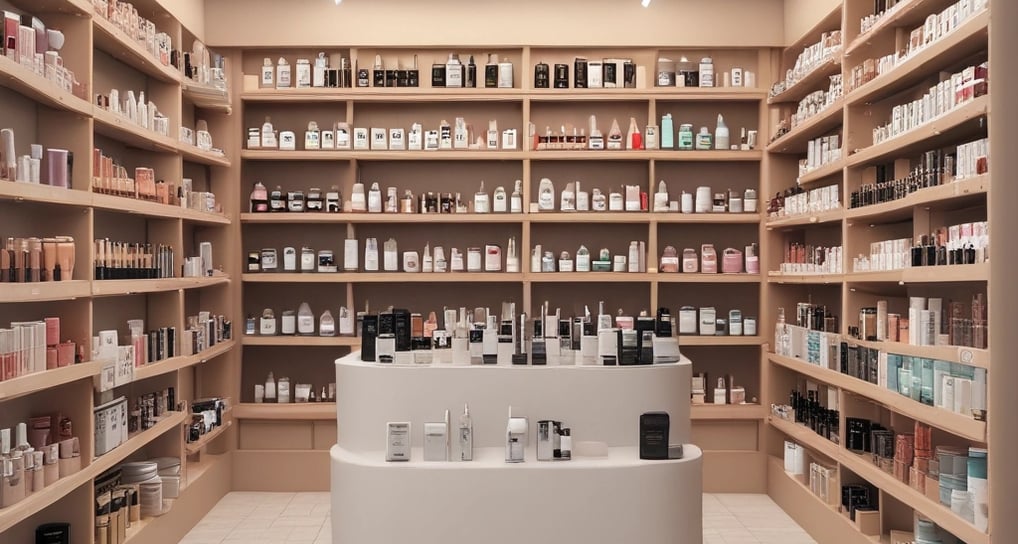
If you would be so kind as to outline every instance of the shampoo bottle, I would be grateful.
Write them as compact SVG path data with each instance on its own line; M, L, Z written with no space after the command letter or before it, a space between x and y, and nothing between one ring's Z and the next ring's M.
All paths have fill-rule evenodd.
M660 149L674 149L674 134L673 123L671 114L666 114L662 117L660 131Z

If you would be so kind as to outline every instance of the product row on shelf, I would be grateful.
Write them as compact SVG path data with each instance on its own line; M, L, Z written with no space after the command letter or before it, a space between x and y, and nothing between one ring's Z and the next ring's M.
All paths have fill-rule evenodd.
M989 237L987 220L936 228L930 235L924 234L913 240L909 238L871 242L869 256L861 255L853 259L853 272L862 272L896 270L907 268L955 265L965 265L985 263L989 258Z
M81 445L70 418L57 414L30 418L28 422L22 421L14 425L14 434L11 428L0 429L0 487L0 512L15 505L35 493L43 492L45 488L55 485L60 479L69 477L82 470Z
M396 56L375 54L370 68L360 66L360 59L354 61L342 55L319 52L314 58L296 57L293 64L284 56L263 59L257 78L257 87L261 89L368 88L458 88L518 89L517 70L511 58L495 53L477 53L449 52L447 59L437 52L405 53ZM540 61L533 65L533 89L590 89L613 88L641 89L648 88L647 67L636 63L632 58L596 58L574 57L572 67L565 62L547 63ZM652 85L658 87L696 87L703 88L756 87L756 74L738 65L717 74L714 59L708 55L692 62L683 54L677 62L660 56L656 63L656 78ZM428 54L432 57L429 85L421 85L419 56ZM485 58L481 74L474 56Z
M406 189L401 197L397 187L387 187L384 194L379 183L373 181L366 191L364 183L354 182L349 201L345 201L337 185L325 191L313 186L306 193L302 190L284 191L279 184L271 192L260 182L255 183L250 196L250 213L302 212L416 214L451 214L524 213L522 181L516 180L511 194L501 184L490 194L485 190L483 180L472 201L463 198L462 193L422 191L417 195L410 189ZM680 191L679 200L671 200L665 181L661 180L653 197L639 185L624 184L620 190L609 189L607 194L597 187L588 192L583 189L580 181L568 182L559 194L557 208L554 182L549 178L542 178L539 183L537 201L529 204L528 213L555 212L680 212L685 214L726 213L737 214L757 212L757 191L751 187L739 192L730 188L723 192L712 192L711 186L699 186L694 193Z
M793 87L823 65L831 61L835 56L839 54L842 47L842 33L839 29L829 32L824 32L820 37L820 41L806 47L798 57L793 66L786 71L784 80L780 80L773 85L770 92L771 97L777 97L787 90Z

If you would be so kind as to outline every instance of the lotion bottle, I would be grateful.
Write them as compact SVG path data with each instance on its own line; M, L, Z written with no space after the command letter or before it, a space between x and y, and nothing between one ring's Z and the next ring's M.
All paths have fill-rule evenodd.
M725 123L721 114L719 114L714 138L715 138L714 149L719 150L728 150L730 145L730 137L729 130Z
M661 120L660 141L660 149L674 149L674 131L672 117L670 113L664 115Z
M513 193L510 198L510 213L523 213L522 206L523 208L522 199L522 180L516 180Z

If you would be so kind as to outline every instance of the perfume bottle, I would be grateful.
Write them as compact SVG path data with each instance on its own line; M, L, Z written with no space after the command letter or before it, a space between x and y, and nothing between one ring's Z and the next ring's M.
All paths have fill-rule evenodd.
M473 427L468 405L464 404L464 413L459 417L459 429L458 427L459 444L461 455L461 461L471 461L473 456Z
M467 88L476 88L477 84L477 67L473 55L469 55L468 62L466 69L465 77L463 86Z
M484 84L485 88L494 88L498 87L499 75L499 68L496 54L489 54L484 73L485 77Z
M775 350L778 355L791 356L791 340L790 333L785 320L785 315L784 308L779 308L775 328Z

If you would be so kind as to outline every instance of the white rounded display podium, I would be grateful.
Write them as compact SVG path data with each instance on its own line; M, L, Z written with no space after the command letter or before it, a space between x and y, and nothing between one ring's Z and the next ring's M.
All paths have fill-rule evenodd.
M702 542L702 451L690 443L689 395L691 364L687 358L678 363L638 366L508 366L398 365L361 362L357 352L336 361L338 444L332 448L332 523L334 544L389 544L407 541L417 544L443 544L462 541L486 543L698 544ZM536 421L556 419L572 430L574 446L587 440L608 445L608 457L575 457L568 461L536 461ZM639 459L639 415L660 410L670 414L670 444L684 444L684 458L652 461ZM423 423L443 421L445 410L451 411L451 462L423 461ZM505 463L506 424L510 404L514 414L530 420L525 463ZM387 422L411 422L413 458L407 462L385 462ZM456 445L456 423L465 403L470 406L474 435L474 461L460 462Z

